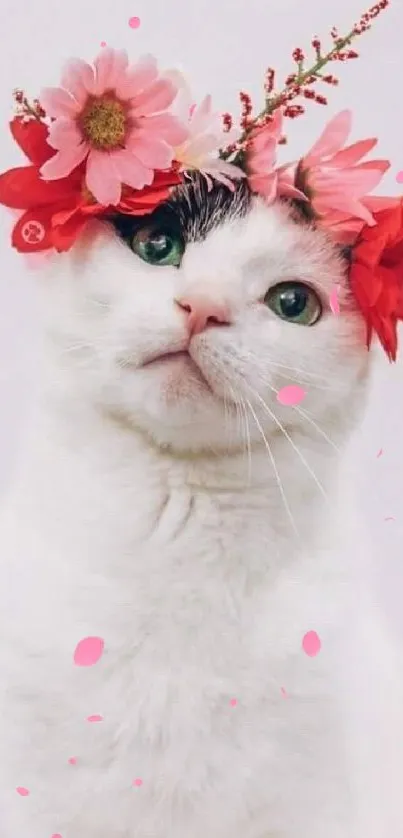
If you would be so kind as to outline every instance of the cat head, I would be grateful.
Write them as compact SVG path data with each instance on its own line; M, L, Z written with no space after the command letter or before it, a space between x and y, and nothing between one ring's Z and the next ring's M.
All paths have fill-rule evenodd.
M69 253L58 256L50 276L44 276L49 333L60 382L70 382L72 398L87 402L148 435L158 445L180 452L219 451L243 448L246 440L263 443L284 427L289 434L298 429L309 434L313 422L325 433L339 434L353 417L368 370L365 327L348 284L348 265L342 252L320 231L298 221L290 204L267 206L241 182L233 192L217 183L210 191L202 177L196 175L175 190L169 202L142 219L117 215ZM330 307L331 291L338 286L341 317Z

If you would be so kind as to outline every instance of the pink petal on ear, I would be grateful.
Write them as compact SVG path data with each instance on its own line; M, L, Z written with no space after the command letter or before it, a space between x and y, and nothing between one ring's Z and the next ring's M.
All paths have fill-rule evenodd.
M378 141L376 138L374 138L356 142L355 144L351 145L335 154L327 164L329 167L342 168L352 166L357 163L374 148Z
M350 133L352 125L352 113L348 110L344 110L334 117L327 125L319 138L304 159L306 164L312 165L318 160L329 156L336 153L345 143Z
M44 88L41 92L40 97L40 101L48 116L55 118L62 117L71 117L77 115L80 110L80 106L76 100L67 92L60 88Z
M95 151L94 150L89 153L86 172L86 184L88 189L99 203L106 206L111 205L117 205L121 197L121 183L112 161L111 157L108 153Z
M83 105L88 95L94 93L95 79L94 72L91 66L86 62L80 59L72 59L66 63L62 76L61 86L71 93L79 104Z
M44 180L57 180L68 176L85 158L88 153L88 147L86 143L82 143L81 145L59 151L40 168L40 173Z
M134 98L133 107L131 114L134 116L145 116L162 111L169 107L172 103L176 94L176 90L173 84L169 80L159 79L144 91Z

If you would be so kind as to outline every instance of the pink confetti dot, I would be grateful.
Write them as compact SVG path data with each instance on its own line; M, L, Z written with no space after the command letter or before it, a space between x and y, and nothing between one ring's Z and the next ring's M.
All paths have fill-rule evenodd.
M236 698L232 698L230 701L230 705L233 707L237 706L237 702L238 703Z
M399 183L399 184L403 183L403 170L402 170L397 173L396 178L397 183Z
M59 833L55 834L54 834L50 837L53 838L62 838L62 835Z
M75 766L77 763L77 759L76 757L72 757L68 759L68 763L73 766Z
M74 662L77 666L86 667L92 666L98 662L102 655L104 650L104 639L97 637L86 637L79 642L74 653Z
M377 456L377 458L381 457L383 454L383 450L382 448L378 451Z
M100 46L103 48L107 46L107 45L106 41L101 41Z
M133 16L135 17L131 17L128 22L131 29L137 29L140 27L141 23L141 21L139 17Z
M88 722L93 723L102 722L103 720L103 716L98 714L96 714L88 717L87 720Z
M277 394L277 401L281 404L287 406L294 406L300 404L306 396L306 391L298 385L289 385L282 388Z
M329 297L329 302L332 313L336 316L340 314L340 307L338 297L338 289L334 288L331 293Z
M28 789L24 787L17 787L16 790L18 794L22 797L26 797L29 796L30 792L29 789Z
M321 647L321 641L318 635L315 631L311 631L306 633L302 641L302 647L305 653L310 657L314 657L320 653Z
M133 782L133 786L140 787L143 785L143 780L140 778L136 778Z

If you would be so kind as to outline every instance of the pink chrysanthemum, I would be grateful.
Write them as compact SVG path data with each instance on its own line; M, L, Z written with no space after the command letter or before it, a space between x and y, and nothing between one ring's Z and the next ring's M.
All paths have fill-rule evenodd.
M262 197L270 204L279 196L305 200L305 196L300 191L294 187L292 170L293 164L275 168L276 164L277 146L282 135L283 119L282 111L278 109L274 114L272 121L255 131L249 141L246 159L246 163L248 174L248 180L251 190Z
M391 164L386 160L372 160L365 162L359 162L378 144L376 139L363 140L343 148L351 130L352 116L351 111L345 110L334 117L328 124L319 138L310 151L299 163L296 170L296 185L307 197L320 225L336 236L339 241L349 242L354 240L364 225L372 226L376 223L371 210L380 208L380 199L367 197L377 185Z
M80 59L72 60L66 65L60 88L47 88L42 92L41 103L52 120L49 131L48 143L58 152L42 166L41 173L46 180L56 180L65 177L86 159L86 186L99 203L116 205L120 201L122 183L139 190L152 184L155 170L163 170L170 167L174 158L173 147L186 139L188 132L176 117L167 111L178 93L173 81L159 77L156 59L146 55L134 66L129 66L127 52L104 48L95 60L94 68Z
M238 167L221 159L218 152L239 139L241 131L225 131L222 116L213 110L211 96L207 95L198 106L194 103L188 84L180 71L175 70L165 75L177 85L178 93L173 108L181 123L186 123L188 131L188 138L183 142L175 147L175 160L181 164L181 169L189 171L194 170L200 171L205 177L210 189L213 179L233 189L233 181L245 177L245 173Z

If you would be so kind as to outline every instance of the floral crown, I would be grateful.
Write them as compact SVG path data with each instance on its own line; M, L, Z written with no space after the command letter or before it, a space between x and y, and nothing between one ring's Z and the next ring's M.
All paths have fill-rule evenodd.
M76 58L66 64L59 88L46 88L32 105L20 89L14 93L18 113L10 124L13 137L31 164L0 174L0 203L14 210L23 210L12 231L12 245L24 254L55 250L61 252L70 249L91 217L110 217L112 213L139 216L151 213L193 171L199 171L210 190L215 181L234 191L236 182L246 178L251 191L269 204L277 200L288 200L299 207L301 218L323 230L350 253L350 286L367 324L367 347L375 330L389 358L395 361L397 350L397 324L403 317L403 199L369 196L391 164L386 159L364 160L378 142L370 138L346 146L351 129L351 113L345 110L332 119L310 151L300 160L277 166L278 147L286 145L285 120L301 117L309 100L326 106L327 100L317 87L338 85L338 79L324 68L359 57L350 45L390 3L382 0L368 10L346 36L332 29L330 48L324 52L317 36L311 41L315 59L309 68L301 48L293 50L294 70L287 78L281 92L275 92L275 71L270 67L265 75L263 109L255 116L249 94L240 92L241 116L238 129L231 115L214 112L210 95L196 105L183 75L176 71L160 73L155 58L147 55L131 66L126 52L104 47L92 65Z

